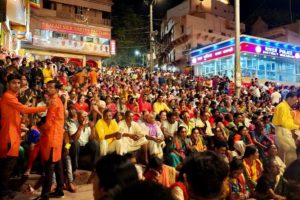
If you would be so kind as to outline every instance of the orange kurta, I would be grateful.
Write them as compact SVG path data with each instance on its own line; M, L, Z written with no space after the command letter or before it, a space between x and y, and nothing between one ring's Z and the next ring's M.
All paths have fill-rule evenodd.
M6 91L3 95L2 99L0 101L1 119L0 142L0 158L4 158L8 156L18 157L19 153L20 146L21 140L21 117L20 113L28 114L29 113L35 113L42 112L46 111L47 107L29 107L22 104L18 101L16 94L11 91ZM10 144L10 149L9 147Z
M40 141L41 149L41 154L42 160L47 161L49 160L50 153L52 148L53 148L53 154L52 161L55 162L61 160L61 154L63 142L64 128L64 107L62 102L58 95L56 95L50 98L50 105L48 109L46 118L46 122L44 126L44 133L43 133Z
M91 85L97 85L97 72L93 71L92 70L89 74L90 79L91 83Z

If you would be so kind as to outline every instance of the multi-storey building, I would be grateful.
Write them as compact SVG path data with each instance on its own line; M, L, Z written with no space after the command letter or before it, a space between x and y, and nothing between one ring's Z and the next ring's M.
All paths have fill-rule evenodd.
M300 45L300 20L297 20L297 21L293 23L280 26L274 28L270 28L270 27L260 16L252 26L252 30L251 34L257 36L261 37L275 40L288 43L295 45Z
M167 64L172 64L181 67L189 65L189 54L191 49L207 45L225 40L234 36L235 31L234 10L233 6L229 4L228 0L185 0L184 2L173 8L167 11L167 13L161 25L161 37L162 39L161 46L162 44L160 58L162 63ZM241 31L245 31L245 25L241 23Z
M0 0L0 44L1 50L0 55L0 59L4 59L9 52L11 55L17 55L20 48L20 40L26 39L27 35L27 31L29 26L29 0Z
M64 62L71 62L77 65L84 66L87 64L92 65L100 64L102 59L109 57L115 53L115 41L111 40L111 14L112 0L45 0L41 2L40 9L31 9L30 26L31 38L29 41L22 44L26 56L32 57L35 59L44 59L49 58L53 60L60 60Z

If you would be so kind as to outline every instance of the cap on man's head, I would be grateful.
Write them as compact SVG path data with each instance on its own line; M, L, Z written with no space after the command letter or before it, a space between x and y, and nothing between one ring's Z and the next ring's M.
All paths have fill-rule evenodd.
M17 73L11 73L13 74L9 74L7 77L7 82L9 82L13 80L17 80L15 79L20 80L21 80L21 75Z

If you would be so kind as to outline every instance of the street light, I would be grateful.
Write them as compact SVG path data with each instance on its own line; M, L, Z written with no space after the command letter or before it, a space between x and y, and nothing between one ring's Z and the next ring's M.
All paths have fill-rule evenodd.
M240 98L241 88L241 75L240 56L240 0L235 0L235 81L236 97Z
M141 54L139 50L135 50L134 54L136 55L134 56L140 56L140 54Z

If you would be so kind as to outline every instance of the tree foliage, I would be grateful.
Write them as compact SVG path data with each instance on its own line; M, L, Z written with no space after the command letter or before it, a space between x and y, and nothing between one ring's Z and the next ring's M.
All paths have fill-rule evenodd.
M122 66L131 65L140 65L143 59L142 55L147 52L148 43L149 25L147 22L147 16L139 16L131 5L127 5L124 3L120 2L115 4L113 8L113 12L112 23L113 27L112 32L112 38L116 40L116 48L117 54L111 58L104 61L104 64L111 65L118 65ZM134 52L136 51L137 49L141 54L140 56L136 56Z

